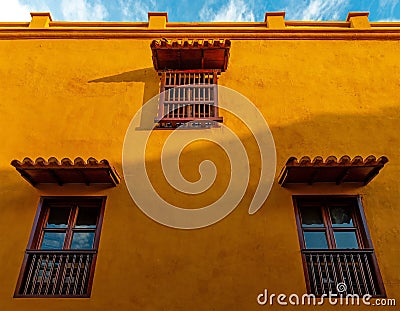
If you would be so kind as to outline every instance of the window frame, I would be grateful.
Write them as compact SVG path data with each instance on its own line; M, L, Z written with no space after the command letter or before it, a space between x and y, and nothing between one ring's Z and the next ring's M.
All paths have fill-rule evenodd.
M327 241L328 249L341 249L336 246L336 241L334 233L339 231L343 232L350 231L355 231L358 244L358 249L373 249L372 243L369 234L366 230L365 216L361 216L360 203L357 196L294 196L293 199L294 203L298 229L300 246L302 250L307 249L309 250L313 248L307 248L304 236L304 232L308 232L312 231L319 232L325 232ZM353 221L353 227L333 227L332 220L329 209L334 199L353 199L357 197L357 209L355 205L351 205L351 213ZM298 200L308 200L316 200L311 204L307 204L307 206L317 206L321 208L321 213L324 227L315 227L303 228L299 204L298 205Z
M223 118L219 116L218 99L218 77L222 70L212 69L170 69L165 70L159 71L160 79L160 96L158 106L158 112L155 121L158 125L157 129L173 129L182 125L186 128L185 124L189 122L193 122L193 125L187 128L194 128L198 127L203 128L218 127L217 122L223 122ZM212 91L209 95L213 97L212 104L207 104L199 102L195 100L181 100L179 95L177 102L167 104L177 108L166 113L164 112L166 102L168 102L165 97L167 92L176 88L177 90L182 89L186 92L185 86L191 87L212 87ZM191 116L185 116L186 112L181 111L182 116L178 113L176 116L174 110L183 109L187 106L192 106L190 105L198 106L198 112L199 116L195 116L196 112L193 111ZM169 79L170 83L173 80L175 84L167 83L167 75L170 75ZM208 83L203 83L199 81L202 79L207 79ZM202 78L202 74L210 76L207 78ZM203 107L204 111L200 112L200 107ZM202 112L205 116L200 116ZM184 82L181 84L181 79ZM207 113L211 115L206 116ZM176 98L173 94L172 97Z
M308 251L319 250L323 251L336 250L343 250L343 252L354 250L368 250L372 251L372 263L375 273L376 280L379 287L380 294L372 296L375 297L386 297L386 293L382 277L376 257L370 233L367 224L361 197L360 195L293 195L292 198L294 208L299 244L302 257L303 268L306 284L307 293L312 295L311 282L309 276L306 258L304 251ZM354 200L353 210L352 212L354 225L357 229L356 230L357 239L359 242L359 249L350 249L332 248L328 246L336 246L330 239L335 237L330 235L334 233L332 229L330 234L329 231L326 227L325 218L328 215L322 215L327 236L328 249L318 249L306 248L306 247L300 213L300 207L299 200L314 200L316 205L322 202L323 207L320 208L323 210L328 209L326 205L330 201L335 199L338 200L343 199ZM359 237L362 242L360 243Z
M19 274L16 287L14 294L14 298L89 298L91 293L98 250L104 217L105 205L107 196L41 196L39 202L31 230L30 235ZM87 290L85 294L81 295L25 295L20 293L21 288L27 267L29 254L35 251L50 251L48 252L66 251L80 253L93 253L87 286ZM40 247L44 230L44 224L48 218L49 213L51 206L51 201L60 203L65 202L64 204L73 205L75 209L77 204L87 201L93 201L93 207L94 206L100 207L92 249L70 249L74 228L69 228L73 213L76 220L77 215L76 211L70 213L69 217L67 230L71 231L70 237L66 236L64 242L63 248L60 250L41 250ZM65 248L66 244L70 247ZM100 201L96 204L94 201Z

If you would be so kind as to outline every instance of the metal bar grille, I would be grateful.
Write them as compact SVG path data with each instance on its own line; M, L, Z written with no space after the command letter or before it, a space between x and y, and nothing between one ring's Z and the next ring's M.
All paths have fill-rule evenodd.
M21 286L19 290L19 295L26 296L86 296L88 292L89 275L95 254L95 251L87 251L83 252L75 251L27 251L27 262Z
M340 283L344 283L347 289L341 294L358 294L360 297L365 294L374 295L380 295L379 286L374 268L374 261L373 250L303 250L302 252L306 259L308 278L310 281L310 289L312 294L319 295L332 293L333 294L338 294L337 285Z

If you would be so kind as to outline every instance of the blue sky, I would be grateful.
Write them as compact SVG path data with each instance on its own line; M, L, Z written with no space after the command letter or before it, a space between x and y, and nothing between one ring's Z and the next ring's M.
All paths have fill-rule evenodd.
M50 11L54 20L65 21L147 21L147 11L164 11L168 12L169 21L263 21L265 11L286 11L286 20L345 20L348 11L370 11L370 21L400 21L400 0L205 0L201 1L191 0L148 0L144 1L136 0L0 0L0 21L30 21L29 12Z

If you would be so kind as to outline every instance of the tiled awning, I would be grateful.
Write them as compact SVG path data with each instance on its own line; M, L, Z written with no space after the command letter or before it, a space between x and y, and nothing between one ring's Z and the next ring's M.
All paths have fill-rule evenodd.
M202 40L198 39L188 40L172 40L162 39L160 40L154 40L151 44L153 64L156 70L179 70L202 69L212 69L224 71L228 68L227 67L231 42L227 39L221 40Z
M285 166L282 170L279 179L279 184L284 187L290 184L310 184L324 182L329 182L338 184L345 183L361 183L364 185L368 184L379 172L388 161L388 160L384 155L378 159L374 156L371 155L364 159L360 156L356 156L352 160L349 156L345 155L338 160L335 156L330 156L324 161L322 157L318 156L312 160L306 156L301 158L299 161L294 157L289 158Z
M31 158L26 158L21 162L17 160L13 160L11 163L21 175L25 179L34 186L41 184L47 184L51 183L61 185L72 183L80 183L88 185L95 184L104 184L115 187L120 182L120 178L116 170L111 166L107 160L98 161L93 158L89 158L86 162L81 158L76 158L72 161L70 158L65 158L60 161L53 157L50 157L47 162L44 158L37 158L34 162Z

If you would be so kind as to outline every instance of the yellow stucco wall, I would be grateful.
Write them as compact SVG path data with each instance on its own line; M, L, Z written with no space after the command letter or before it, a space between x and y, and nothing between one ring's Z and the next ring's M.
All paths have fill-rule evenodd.
M247 211L258 172L252 172L250 186L241 203L230 216L212 226L197 230L178 230L163 226L146 217L134 204L123 181L117 188L107 190L83 186L48 186L35 189L24 180L10 164L11 160L26 157L75 157L107 159L122 173L121 163L123 139L130 121L141 105L158 93L158 77L152 66L150 45L151 39L48 39L14 40L0 40L0 139L2 146L0 158L0 310L7 310L189 310L248 310L290 308L277 306L270 307L257 305L256 296L266 288L275 293L304 293L306 289L292 201L292 194L362 194L368 224L388 297L400 300L400 235L399 136L400 107L398 94L400 83L399 40L233 40L228 70L220 76L220 84L242 93L259 108L271 128L277 151L277 175L289 156L387 155L389 163L367 187L314 185L283 189L275 182L267 200L259 212L249 217ZM86 299L32 299L12 298L40 196L59 195L108 195L91 298ZM209 143L198 143L186 151L181 163L183 174L189 179L196 179L198 174L191 169L200 159L213 159L218 167L226 168L226 156L219 150L213 155ZM232 127L250 146L252 142L238 122L225 116L226 125ZM165 139L170 131L159 131L153 134L157 141ZM213 188L203 203L221 192L221 186ZM150 158L157 159L159 150L149 148ZM156 175L159 163L148 161ZM326 305L320 309L333 310L339 308ZM367 307L343 308L347 310L360 310ZM155 188L163 183L154 178ZM312 310L297 305L296 310ZM222 176L219 182L226 186L226 180ZM169 200L181 200L172 194ZM255 157L253 169L259 164Z

